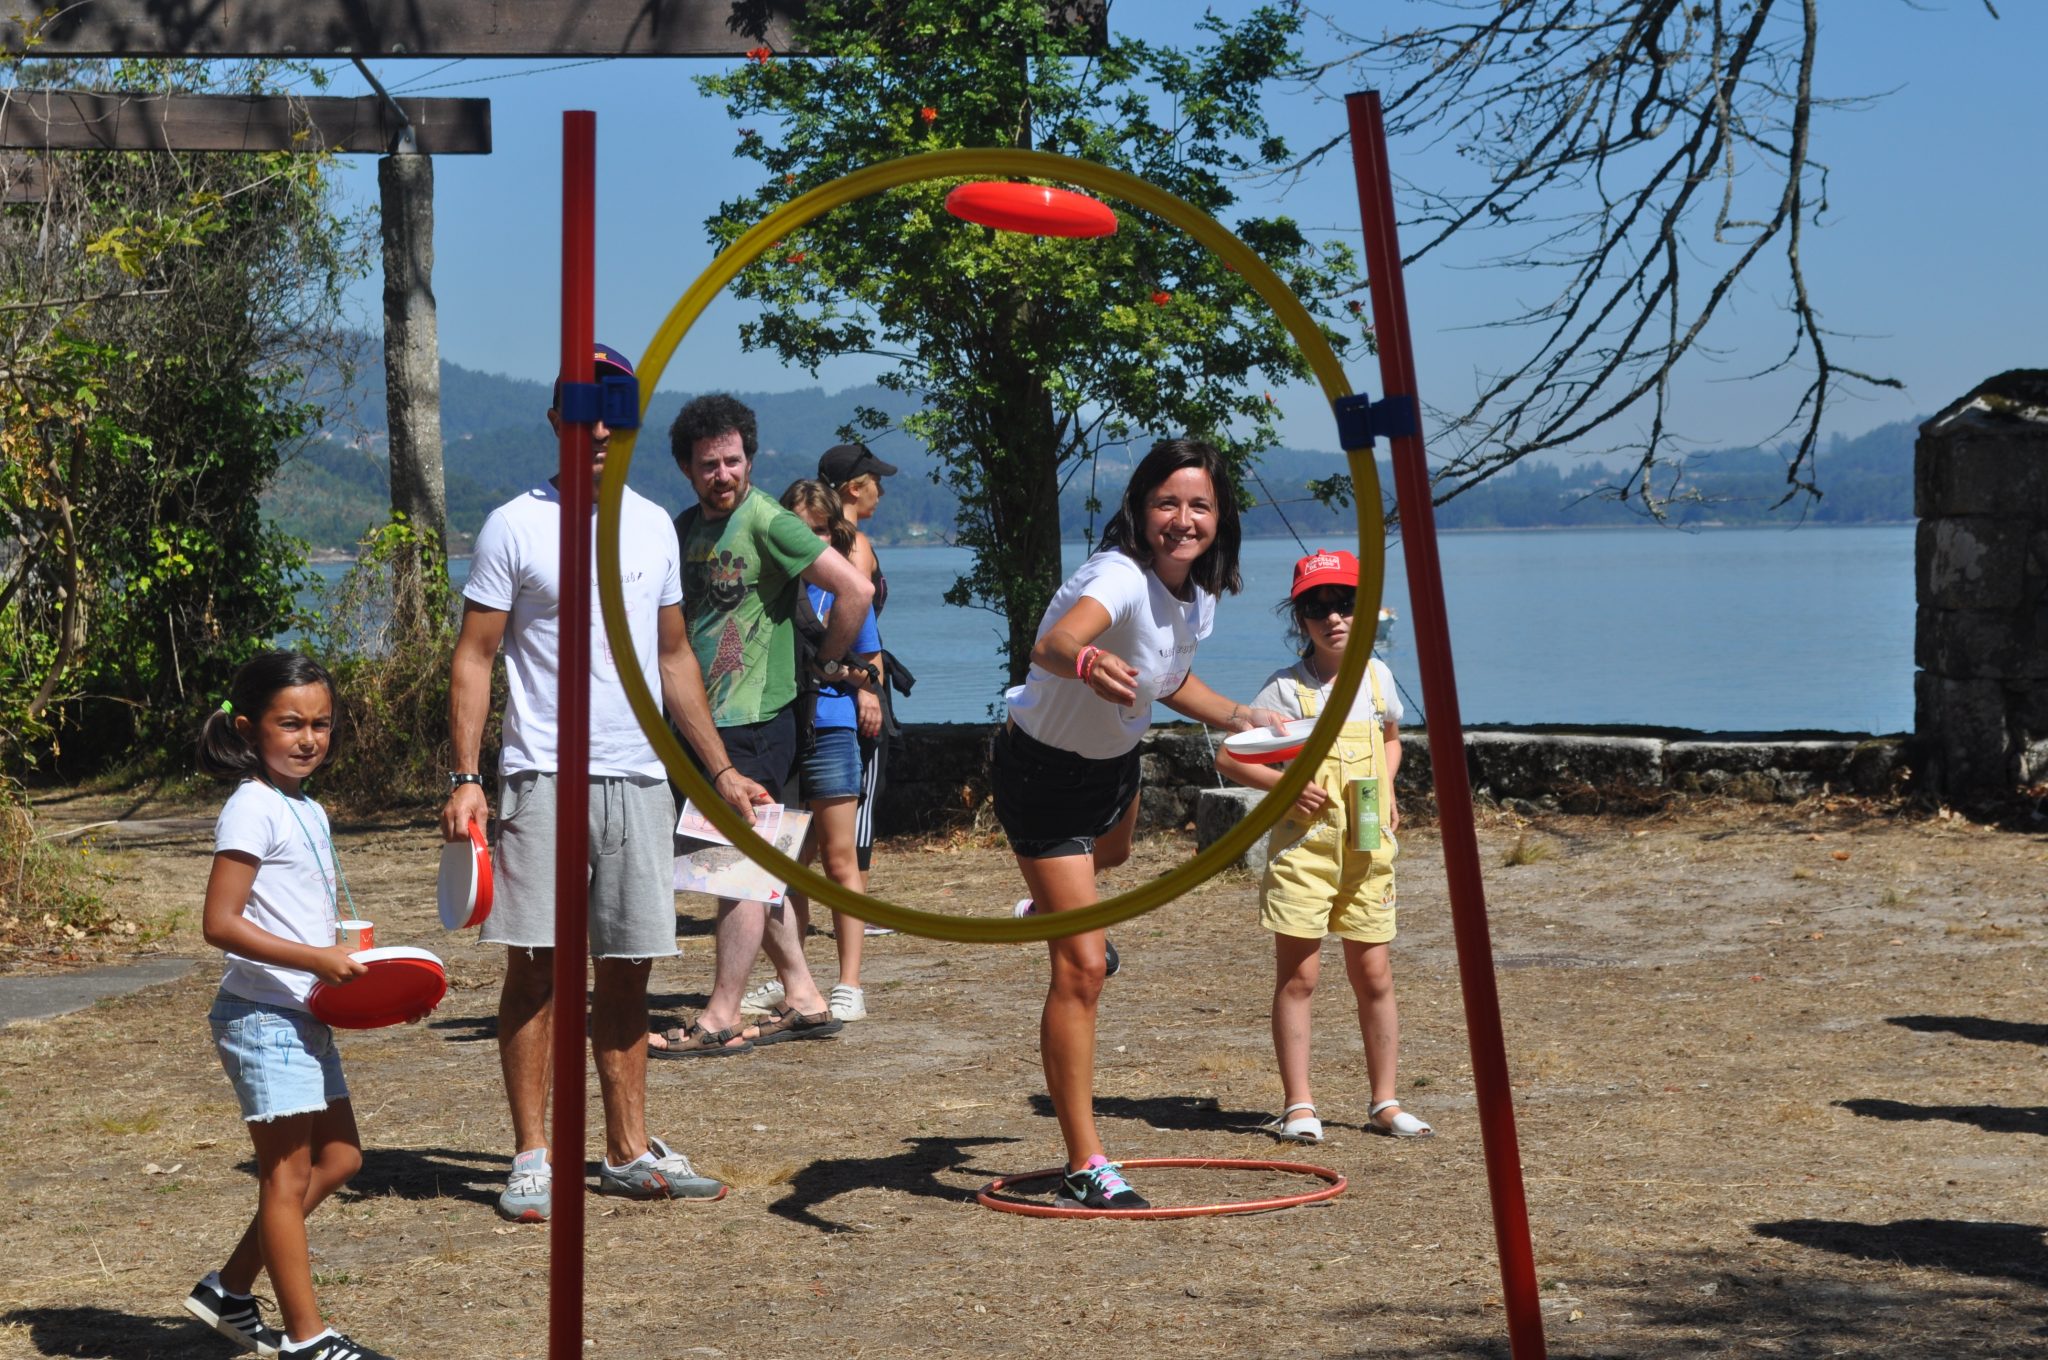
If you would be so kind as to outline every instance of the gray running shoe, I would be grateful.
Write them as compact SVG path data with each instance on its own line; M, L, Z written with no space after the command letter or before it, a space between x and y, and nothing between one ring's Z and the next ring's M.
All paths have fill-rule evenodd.
M238 1346L240 1350L264 1356L275 1356L284 1339L282 1334L264 1323L254 1297L234 1297L223 1290L218 1271L207 1274L192 1290L183 1303L187 1311Z
M728 1188L716 1179L696 1175L687 1157L674 1151L659 1138L649 1138L649 1153L623 1167L614 1167L607 1161L600 1161L598 1193L637 1199L678 1199L714 1201L724 1197Z
M551 1210L551 1188L552 1174L545 1149L534 1149L516 1155L507 1185L498 1200L498 1212L509 1221L525 1223L541 1223L547 1221Z

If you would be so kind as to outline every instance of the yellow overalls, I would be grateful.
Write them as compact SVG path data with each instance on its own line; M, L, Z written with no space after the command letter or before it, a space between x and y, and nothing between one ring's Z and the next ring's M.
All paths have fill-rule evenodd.
M1268 844L1269 862L1262 888L1261 923L1272 932L1317 940L1330 933L1365 943L1389 942L1395 935L1395 863L1399 846L1386 824L1392 793L1389 780L1380 778L1378 793L1381 823L1381 848L1376 851L1353 850L1349 821L1349 781L1385 774L1384 699L1373 667L1367 668L1374 719L1368 722L1346 720L1314 778L1331 796L1317 820L1304 824L1291 813L1271 833ZM1295 680L1303 716L1314 718L1320 703L1317 691Z

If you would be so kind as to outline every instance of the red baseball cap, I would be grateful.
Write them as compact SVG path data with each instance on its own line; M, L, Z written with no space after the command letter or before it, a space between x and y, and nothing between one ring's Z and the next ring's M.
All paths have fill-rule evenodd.
M1296 561L1290 599L1297 598L1307 591L1323 585L1331 585L1356 587L1359 579L1359 565L1355 555L1347 551L1318 550Z

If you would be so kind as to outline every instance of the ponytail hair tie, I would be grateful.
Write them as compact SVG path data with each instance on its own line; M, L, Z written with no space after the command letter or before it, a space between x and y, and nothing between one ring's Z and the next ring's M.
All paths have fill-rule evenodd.
M233 715L233 706L231 701L223 700L220 704L218 710L221 714L228 715Z

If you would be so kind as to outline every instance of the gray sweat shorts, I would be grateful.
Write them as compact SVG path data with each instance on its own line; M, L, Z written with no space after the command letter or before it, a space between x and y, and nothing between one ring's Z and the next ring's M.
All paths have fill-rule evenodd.
M589 882L587 911L590 954L596 958L657 958L677 955L673 855L676 809L665 778L598 776L589 779ZM557 775L527 770L501 779L493 843L493 906L479 933L482 942L520 948L553 948L555 943L555 855L557 839Z

